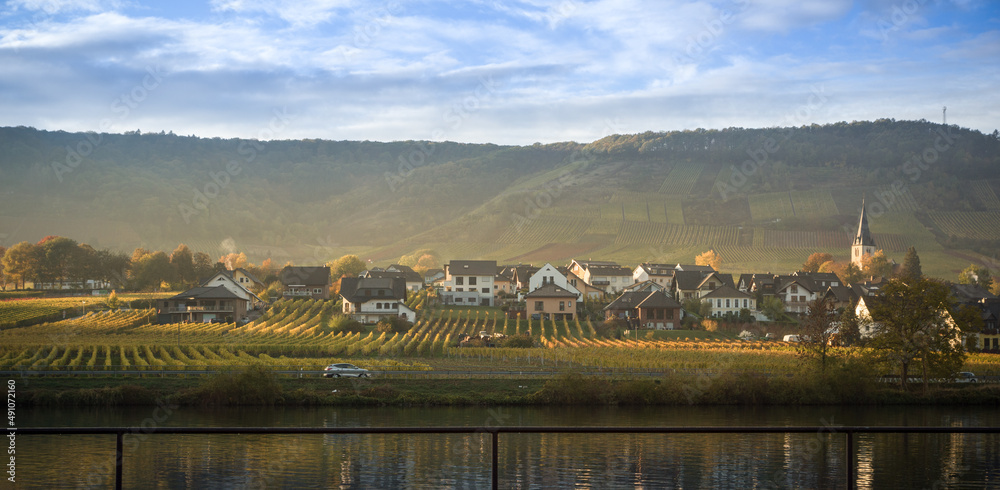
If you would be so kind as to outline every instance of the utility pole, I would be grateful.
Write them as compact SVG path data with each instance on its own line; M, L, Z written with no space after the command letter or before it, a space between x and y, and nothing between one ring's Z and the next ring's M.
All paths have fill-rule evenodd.
M947 108L945 105L943 108L942 115L943 113L943 123L946 127L947 125L946 112Z

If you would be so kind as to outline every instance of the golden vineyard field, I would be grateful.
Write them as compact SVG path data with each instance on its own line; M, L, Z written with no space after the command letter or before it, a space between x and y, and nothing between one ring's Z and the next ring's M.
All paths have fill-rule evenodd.
M511 320L495 310L471 309L437 311L419 321L406 333L382 333L370 330L363 333L333 332L334 327L341 319L335 303L300 299L278 301L259 319L246 325L189 323L155 324L154 310L127 310L92 312L78 318L0 331L0 370L84 370L91 371L185 369L192 370L260 362L276 367L299 369L319 369L327 363L349 360L372 370L406 370L453 369L475 366L504 371L553 366L613 370L702 372L745 371L794 374L803 368L793 345L784 342L694 338L698 335L667 340L646 338L612 339L598 337L594 322L584 321ZM477 335L481 333L532 336L536 346L531 348L456 347L460 335ZM972 354L967 363L967 369L986 375L1000 372L997 356Z

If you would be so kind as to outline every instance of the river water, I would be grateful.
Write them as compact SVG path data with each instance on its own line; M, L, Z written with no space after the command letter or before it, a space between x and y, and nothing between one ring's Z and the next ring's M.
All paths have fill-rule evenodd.
M18 413L20 427L98 427L103 426L214 427L550 426L835 426L829 431L813 434L680 435L582 434L500 434L499 475L501 488L571 487L598 488L844 488L846 436L836 433L835 425L906 426L995 426L1000 424L1000 412L996 408L926 407L669 407L638 408L604 407L342 408L257 408L211 409L188 407L140 407L121 409L30 409ZM124 488L489 488L491 446L489 435L135 435L125 436ZM858 488L1000 488L1000 436L967 434L872 434L856 436ZM114 436L20 436L17 440L17 480L23 488L105 488L114 485Z

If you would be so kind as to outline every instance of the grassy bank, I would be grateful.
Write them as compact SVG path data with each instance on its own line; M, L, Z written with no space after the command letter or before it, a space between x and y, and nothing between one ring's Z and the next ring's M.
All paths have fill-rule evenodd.
M152 405L164 400L180 405L230 406L235 405L426 406L509 405L629 405L819 405L840 404L863 405L906 404L1000 404L1000 385L934 385L925 393L920 385L905 392L874 380L844 377L842 373L771 377L736 373L716 375L665 375L658 377L626 378L590 377L569 373L554 378L494 379L447 378L441 379L339 379L276 377L264 368L254 367L205 378L43 378L17 381L18 405L23 406L93 406Z

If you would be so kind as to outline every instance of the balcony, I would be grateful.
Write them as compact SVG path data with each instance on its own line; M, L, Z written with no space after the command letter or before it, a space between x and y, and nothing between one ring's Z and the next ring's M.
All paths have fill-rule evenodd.
M205 312L233 312L234 308L231 306L183 306L179 307L171 307L167 310L171 313Z

